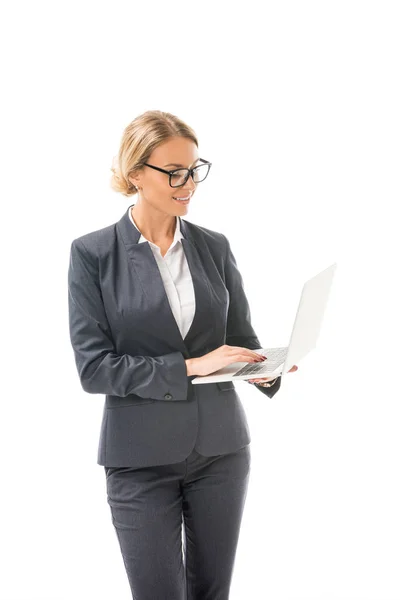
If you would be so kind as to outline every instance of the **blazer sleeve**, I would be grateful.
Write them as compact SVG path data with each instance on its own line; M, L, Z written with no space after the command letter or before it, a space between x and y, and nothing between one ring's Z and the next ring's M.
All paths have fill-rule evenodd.
M251 314L249 304L244 289L243 279L239 270L228 239L222 234L226 242L225 273L225 283L230 295L230 300L227 319L226 345L239 346L254 350L263 348L251 324ZM266 395L271 398L278 392L281 384L281 375L271 387L263 387L257 384L249 384L254 386L259 390Z
M113 395L123 397L133 394L146 398L171 401L187 399L188 379L186 363L183 354L178 351L154 357L146 356L134 356L116 353L110 328L105 311L98 276L97 259L90 254L79 237L71 243L68 277L68 301L70 337L74 353L76 365L82 387L87 393Z

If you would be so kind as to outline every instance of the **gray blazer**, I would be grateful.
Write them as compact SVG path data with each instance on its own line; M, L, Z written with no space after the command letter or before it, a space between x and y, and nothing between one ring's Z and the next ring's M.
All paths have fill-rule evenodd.
M71 244L68 277L69 330L77 369L82 387L89 394L105 394L97 463L105 466L136 467L167 464L184 461L193 449L205 456L231 453L249 444L251 440L245 412L233 381L195 385L190 382L195 376L188 376L185 359L199 357L224 344L255 349L263 347L252 328L249 305L244 291L243 282L226 236L178 217L183 237L181 241L193 280L196 304L195 316L187 335L183 339L170 307L158 266L148 242L138 244L140 233L131 222L126 209L122 218L116 223L74 239ZM271 388L253 386L270 398L280 389L281 376Z

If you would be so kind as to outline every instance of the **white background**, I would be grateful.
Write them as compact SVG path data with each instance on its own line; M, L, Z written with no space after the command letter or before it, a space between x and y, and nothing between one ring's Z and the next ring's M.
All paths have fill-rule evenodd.
M110 168L125 125L150 108L174 113L193 127L199 138L199 155L214 164L207 180L199 185L186 216L187 220L226 234L241 270L251 309L253 326L264 347L287 345L303 282L336 261L338 266L318 346L286 380L273 400L244 382L237 385L251 428L251 476L231 590L231 600L396 600L400 599L399 382L399 210L399 3L371 1L257 2L135 3L115 2L14 2L1 12L2 88L1 102L2 292L1 545L3 553L0 600L129 600L131 596L107 501L103 468L95 463L104 396L86 394L80 386L68 334L67 273L71 239L118 221L132 201L109 188Z

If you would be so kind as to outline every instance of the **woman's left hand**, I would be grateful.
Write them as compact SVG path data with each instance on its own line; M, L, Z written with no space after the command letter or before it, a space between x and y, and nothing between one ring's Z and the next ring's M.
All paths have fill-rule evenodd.
M271 377L267 378L250 379L246 380L251 383L261 383L271 381L275 379L277 377ZM298 370L298 366L294 365L288 372L293 372Z

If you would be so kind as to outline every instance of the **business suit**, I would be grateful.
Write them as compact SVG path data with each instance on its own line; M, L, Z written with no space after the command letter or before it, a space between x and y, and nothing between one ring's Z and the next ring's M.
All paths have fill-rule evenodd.
M72 241L68 276L70 333L81 384L86 393L105 394L97 462L106 469L109 499L131 586L140 599L147 598L178 598L180 564L177 555L158 589L149 590L149 577L144 583L138 574L146 572L145 552L139 553L141 565L135 550L149 541L148 531L143 530L143 538L133 545L129 529L138 525L132 520L132 502L121 506L133 481L145 499L150 499L148 482L163 475L171 482L172 473L181 489L185 480L206 467L209 474L214 467L220 479L221 491L216 500L212 486L201 498L198 493L185 514L206 516L210 500L215 510L207 531L197 532L196 545L200 547L229 540L219 567L218 582L211 575L212 565L204 565L204 571L187 591L191 598L227 598L234 553L247 486L250 463L250 435L245 413L233 382L212 383L193 386L184 359L199 357L224 344L256 349L262 347L251 325L249 305L244 292L242 279L227 238L222 234L178 218L183 237L181 241L193 281L196 303L194 318L189 330L183 339L171 310L157 264L148 243L138 244L140 233L131 223L126 211L117 223L82 236ZM171 535L176 534L177 513L167 522L160 523ZM271 388L255 387L270 398L280 389L279 379ZM152 497L151 512L153 517L161 507L157 503L161 498L159 489ZM154 547L150 541L147 545L150 561ZM230 501L231 515L223 515ZM168 593L165 585L175 577ZM178 500L174 497L169 506L176 506ZM233 519L229 527L226 518ZM201 558L206 562L206 551Z

